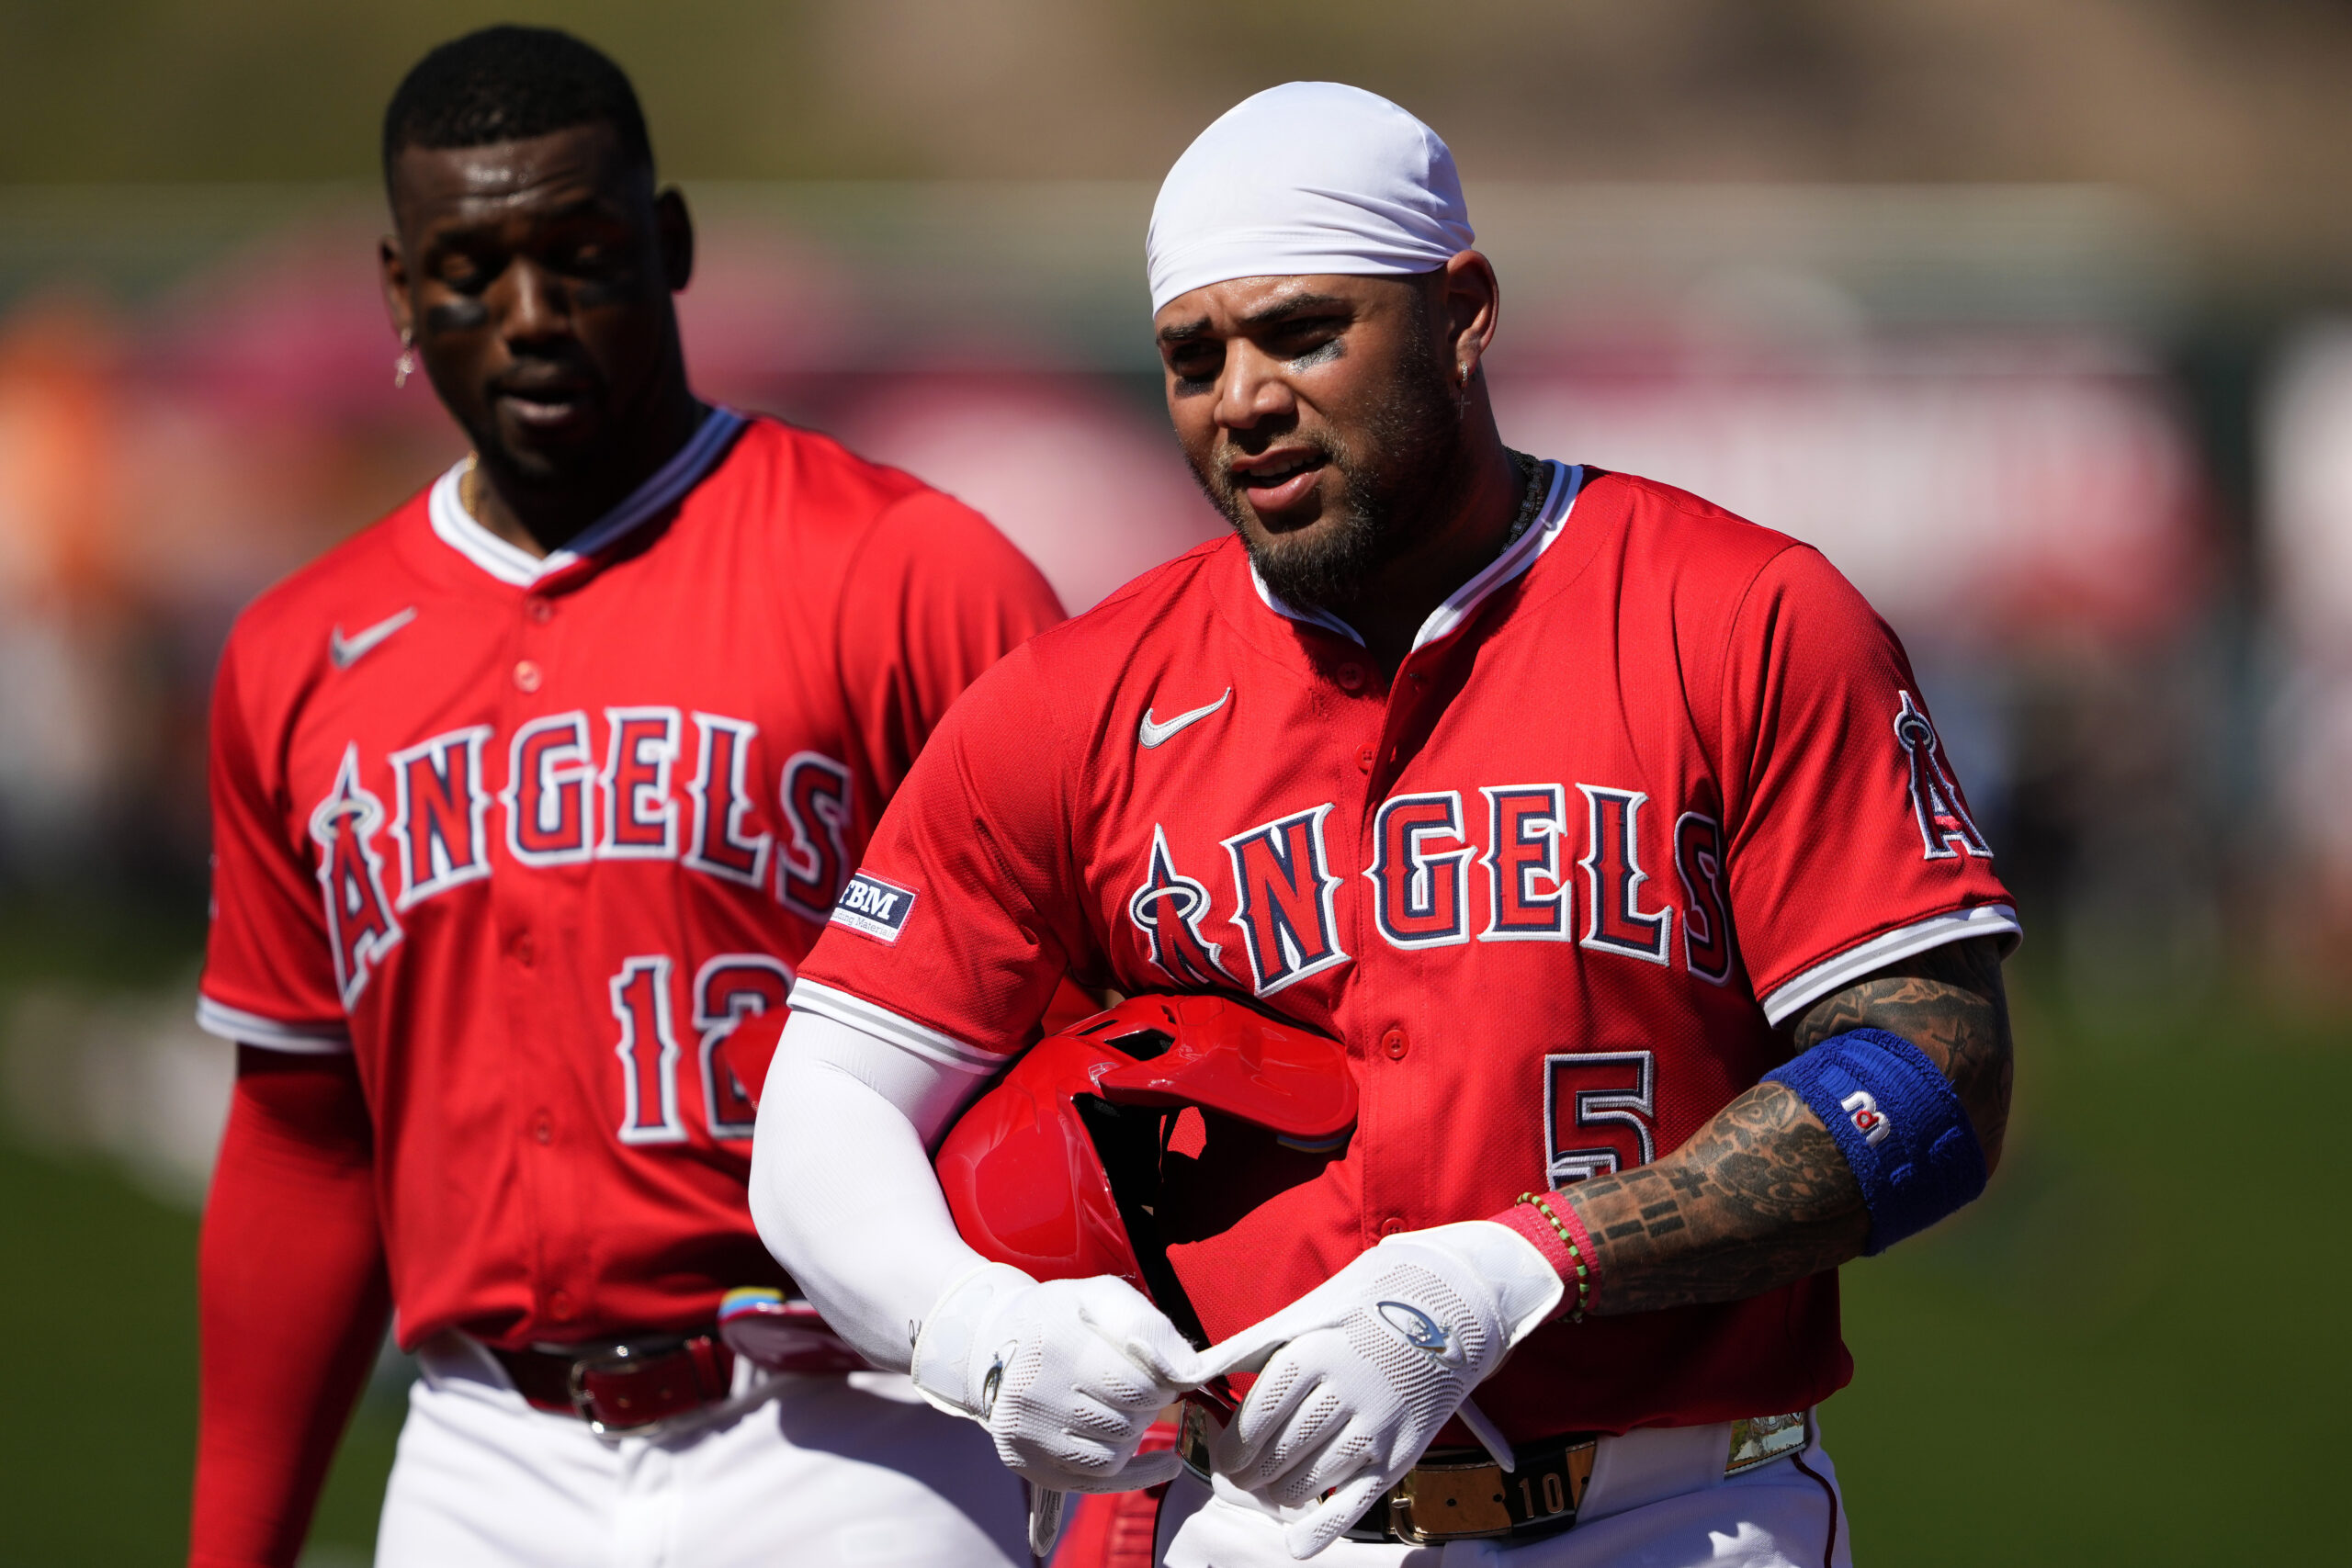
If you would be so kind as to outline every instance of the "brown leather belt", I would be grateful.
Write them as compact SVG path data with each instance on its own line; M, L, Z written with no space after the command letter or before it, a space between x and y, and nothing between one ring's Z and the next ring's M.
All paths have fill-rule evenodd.
M535 1408L580 1417L599 1436L647 1436L679 1418L725 1400L731 1393L735 1356L711 1330L686 1335L668 1335L587 1346L512 1350L491 1348L518 1392Z
M1513 1448L1515 1468L1507 1473L1482 1449L1430 1450L1346 1533L1350 1540L1429 1545L1470 1539L1532 1539L1565 1530L1575 1524L1589 1482L1601 1434L1572 1432ZM1734 1475L1802 1449L1807 1439L1807 1416L1800 1413L1733 1421L1724 1475ZM1209 1478L1212 1416L1190 1398L1182 1406L1178 1448L1186 1468L1204 1482Z

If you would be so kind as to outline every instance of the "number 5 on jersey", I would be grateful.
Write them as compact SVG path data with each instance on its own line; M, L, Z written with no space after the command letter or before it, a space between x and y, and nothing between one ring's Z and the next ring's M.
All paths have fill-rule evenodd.
M1544 1059L1544 1092L1545 1163L1551 1187L1555 1190L1580 1180L1651 1163L1656 1157L1655 1132L1656 1090L1654 1053L1646 1049L1547 1055Z

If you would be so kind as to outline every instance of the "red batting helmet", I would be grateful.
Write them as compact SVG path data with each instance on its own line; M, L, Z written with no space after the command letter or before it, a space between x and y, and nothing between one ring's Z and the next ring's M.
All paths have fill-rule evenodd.
M1356 1120L1356 1089L1340 1043L1225 997L1139 995L1040 1042L961 1117L941 1145L935 1167L948 1206L964 1239L983 1255L1044 1279L1121 1275L1150 1297L1182 1330L1204 1344L1198 1319L1166 1258L1162 1178L1173 1121L1187 1108L1259 1130L1286 1149L1320 1153L1341 1145Z

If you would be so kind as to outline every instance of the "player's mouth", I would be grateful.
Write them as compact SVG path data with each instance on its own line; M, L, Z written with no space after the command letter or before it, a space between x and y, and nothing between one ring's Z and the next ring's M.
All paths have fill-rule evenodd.
M552 433L584 423L591 412L592 387L583 379L567 378L501 385L493 390L493 400L500 412L525 429Z
M1261 516L1287 510L1304 502L1317 483L1329 459L1323 452L1310 448L1289 448L1228 460L1227 471L1235 489Z

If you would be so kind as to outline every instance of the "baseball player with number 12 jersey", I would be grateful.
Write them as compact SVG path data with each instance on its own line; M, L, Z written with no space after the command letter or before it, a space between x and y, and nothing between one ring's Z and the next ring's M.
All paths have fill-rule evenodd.
M741 1212L753 1111L722 1050L743 1019L780 1008L870 826L947 697L1052 614L1029 569L986 525L945 497L779 423L716 408L670 468L559 558L527 562L473 524L458 499L461 468L248 609L223 655L215 711L216 911L198 1016L217 1034L283 1051L354 1051L379 1110L377 1163L401 1339L413 1346L457 1328L495 1344L579 1338L709 1316L726 1285L774 1282L778 1273Z
M797 1290L758 1241L744 1204L759 1060L728 1055L739 1025L775 1015L881 810L948 704L998 657L1059 615L1035 569L968 507L819 435L693 400L676 356L669 294L684 283L684 208L655 193L632 95L610 62L558 33L502 28L444 47L410 78L390 118L397 242L434 385L475 437L477 456L256 602L239 618L220 663L213 714L214 910L199 1019L243 1047L239 1092L204 1243L205 1384L194 1556L199 1564L292 1562L319 1478L382 1327L386 1272L398 1339L423 1361L388 1493L377 1562L384 1564L1002 1562L1023 1558L1020 1490L968 1433L790 1314ZM571 503L610 451L643 442L657 467L545 549L527 549L484 521L502 499ZM798 1351L755 1365L719 1318L739 1311L775 1320ZM670 276L632 271L643 251L673 257Z

